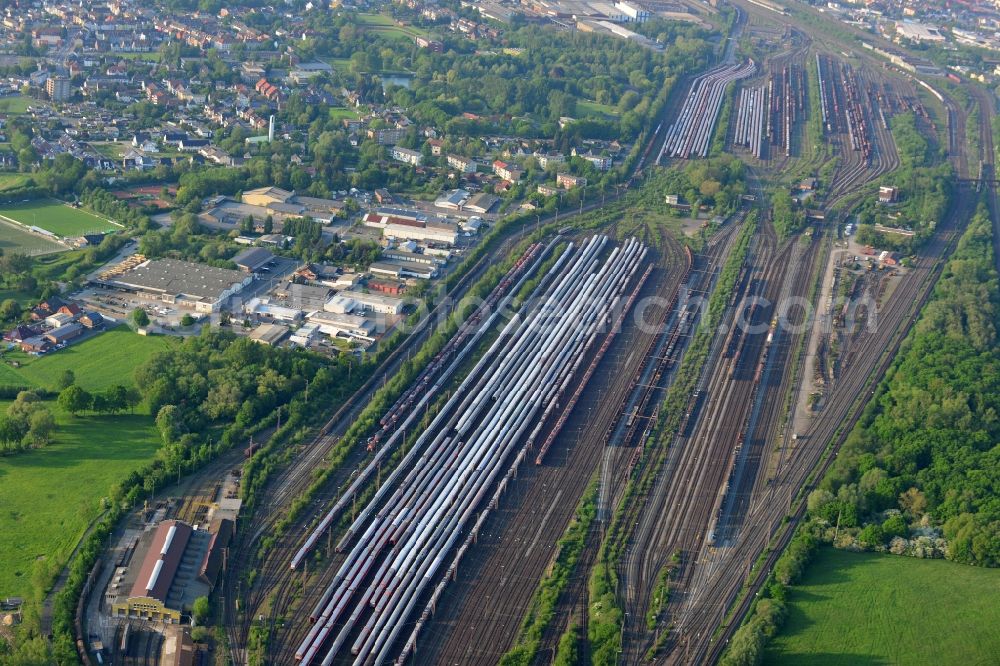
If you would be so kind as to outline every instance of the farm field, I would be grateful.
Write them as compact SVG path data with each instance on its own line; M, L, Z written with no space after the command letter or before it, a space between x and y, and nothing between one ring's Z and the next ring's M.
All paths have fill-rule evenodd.
M88 390L103 390L113 385L121 383L128 385L132 383L133 370L151 356L174 342L173 338L162 336L145 337L136 334L123 325L80 343L40 357L31 356L17 351L4 354L4 363L0 365L0 385L22 385L52 388L57 384L59 376L67 369L71 369L75 375L77 384ZM9 363L12 359L20 362L20 367L14 369Z
M54 241L37 234L29 232L11 223L0 220L0 250L12 253L21 253L31 256L66 251L68 248Z
M150 460L159 443L159 436L151 417L146 415L86 416L74 418L59 411L53 401L48 401L58 423L53 443L47 447L0 459L0 532L4 537L0 542L0 597L15 596L34 597L32 575L39 563L52 573L61 568L93 518L99 514L99 499L106 496L113 485ZM5 411L9 402L0 401L0 411Z
M111 231L119 228L115 224L81 209L73 208L58 201L49 199L0 206L0 215L25 225L36 226L60 236L78 236L84 234Z
M939 560L926 560L881 554L853 553L823 547L809 565L801 583L791 588L788 600L788 616L783 628L766 649L764 663L777 665L936 664L962 664L966 666L1000 663L1000 634L995 630L1000 623L1000 570L972 567Z

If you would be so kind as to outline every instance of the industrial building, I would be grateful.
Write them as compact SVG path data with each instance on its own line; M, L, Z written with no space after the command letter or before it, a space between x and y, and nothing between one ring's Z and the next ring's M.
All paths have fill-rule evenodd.
M252 331L248 337L250 340L271 346L278 345L289 333L289 327L279 324L266 323L260 325Z
M159 662L163 666L193 666L195 659L196 651L188 628L175 625L166 628Z
M899 21L895 26L897 35L901 38L919 42L942 42L946 41L945 35L936 27L931 25L907 21Z
M394 260L373 262L368 269L374 275L398 279L409 277L420 279L432 279L438 275L438 269L430 265Z
M300 195L290 191L275 187L262 187L242 193L241 202L224 197L215 197L207 211L200 216L207 224L227 225L236 227L247 217L252 217L260 230L266 218L271 217L275 229L280 229L284 221L289 218L308 217L325 224L329 224L337 217L343 214L344 203L334 200Z
M381 253L383 258L400 262L420 264L431 266L443 265L448 261L443 257L435 256L417 253L399 249L387 249Z
M242 251L235 255L231 260L241 270L249 273L256 272L268 265L275 258L269 250L258 247L253 247Z
M233 532L233 521L227 518L213 520L209 530L197 529L179 520L167 520L146 531L139 537L129 560L116 568L107 593L113 616L124 618L139 618L171 624L179 623L198 597L208 595L222 567L223 550L227 548Z
M331 336L341 335L365 341L370 341L374 339L375 326L373 322L363 316L351 314L321 311L309 314L309 325L314 326L322 333ZM296 333L302 338L305 326Z
M494 208L499 201L499 197L488 193L479 192L468 199L463 206L464 210L471 212L483 214L488 213Z
M339 314L346 314L358 312L373 312L381 314L398 315L402 313L404 302L400 299L378 294L372 294L350 291L352 292L342 292L333 297L324 307L324 311Z
M269 298L254 297L245 303L243 309L246 314L255 315L275 321L282 321L292 323L296 322L302 318L303 313L301 309L297 307L289 307L271 303Z
M443 194L435 200L435 206L457 210L461 209L463 205L470 197L470 193L463 189L455 189Z
M437 242L452 245L456 243L458 236L457 226L453 223L421 213L415 213L399 209L389 208L381 208L372 213L365 214L361 221L367 226L380 229L387 238L408 240Z
M238 293L254 280L254 275L239 271L172 259L156 259L143 261L126 270L103 273L97 284L139 294L149 298L193 309L197 312L209 313L218 311L225 300Z

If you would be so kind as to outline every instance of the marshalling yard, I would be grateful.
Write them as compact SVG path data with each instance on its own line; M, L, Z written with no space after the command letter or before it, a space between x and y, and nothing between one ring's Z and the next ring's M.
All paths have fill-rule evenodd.
M612 548L622 617L620 663L712 663L721 653L804 510L804 497L834 456L923 304L976 199L962 195L903 270L848 271L847 213L873 191L872 183L901 165L888 123L895 114L913 109L921 132L944 149L964 189L983 187L969 163L988 174L993 155L988 104L980 111L980 155L966 154L966 111L944 92L859 50L849 51L764 3L740 5L730 44L743 35L774 46L759 60L737 58L727 46L717 66L678 85L652 131L629 187L639 186L643 173L707 156L719 123L726 149L747 161L749 195L696 253L662 227L634 229L618 218L597 230L576 229L570 216L542 240L524 246L513 235L490 250L451 289L457 297L518 247L515 259L491 291L466 312L457 332L423 368L293 521L274 531L366 403L432 332L433 310L357 393L331 414L325 428L274 474L254 512L239 517L220 592L228 655L234 663L246 663L254 630L267 630L266 660L278 664L494 664L516 643L525 612L586 489L597 484L597 518L540 642L536 663L548 663L566 627L576 626L586 655L587 623L593 612L587 582L601 550ZM804 238L781 239L769 216L762 183L815 153L810 118L837 161ZM656 430L663 406L727 264L744 237L749 239L691 391L684 396L681 423L668 433ZM844 315L830 294L842 282L876 306ZM660 582L669 579L669 600L654 598ZM836 360L828 354L833 335L840 349ZM942 111L924 108L929 94ZM733 106L728 115L721 113L728 94Z

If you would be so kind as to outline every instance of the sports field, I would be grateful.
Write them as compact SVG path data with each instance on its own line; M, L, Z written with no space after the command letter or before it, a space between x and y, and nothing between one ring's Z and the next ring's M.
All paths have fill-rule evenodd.
M79 236L86 233L97 233L110 231L120 228L114 224L82 209L74 208L56 200L45 199L0 206L0 216L5 217L28 226L36 226L60 236Z
M0 459L0 564L0 598L11 596L33 597L32 573L39 567L55 573L61 568L90 522L99 512L100 498L105 497L112 485L148 462L159 444L159 436L151 417L144 415L88 416L73 418L60 412L51 400L48 404L56 415L58 424L53 443L47 447ZM5 411L9 402L0 401L0 411Z
M178 340L164 336L141 336L122 326L100 334L95 337L39 357L31 356L17 351L5 353L0 369L0 385L37 387L54 389L62 373L70 368L74 373L77 384L88 390L103 390L116 384L132 385L133 370L152 355ZM21 367L13 368L10 361L17 361Z
M30 256L65 251L67 247L45 237L28 231L19 226L0 219L0 249L7 253L22 253Z
M920 665L956 664L970 666L1000 663L1000 570L965 566L941 560L926 560L881 554L853 553L823 547L809 565L801 583L790 588L788 617L781 631L769 645L765 655L764 664L816 666L895 664Z

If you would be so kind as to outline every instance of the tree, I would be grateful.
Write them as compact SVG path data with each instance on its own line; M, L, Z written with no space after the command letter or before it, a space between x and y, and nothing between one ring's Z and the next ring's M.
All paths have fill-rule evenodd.
M55 421L50 411L43 407L34 412L31 416L29 422L29 428L26 435L27 443L32 446L39 447L48 444L51 440L51 436L55 428Z
M208 619L211 611L210 603L207 596L200 596L193 601L192 610L195 623L200 625L205 623Z
M57 401L60 407L75 417L79 412L91 408L93 402L93 398L90 393L78 386L74 384L62 390L59 395Z
M20 253L11 253L0 256L0 273L15 275L20 275L27 272L30 268L31 264L31 260L27 255Z
M185 313L182 317L180 321L181 326L188 327L194 324L195 320L189 313Z
M5 449L17 448L21 442L26 433L23 421L19 420L8 415L0 415L0 444Z
M61 391L75 384L75 374L72 369L66 368L60 375L57 382L57 389Z
M864 547L869 549L874 548L883 544L885 540L885 536L881 527L875 524L868 524L862 529L858 535L858 542Z
M150 324L150 320L147 313L141 308L136 308L132 313L132 319L136 326L141 327L145 327Z
M183 420L183 415L179 407L171 404L167 404L160 408L155 421L165 444L176 441L179 437L186 429Z
M0 305L0 321L12 321L21 316L22 309L19 303L13 299L5 299Z
M116 412L134 408L140 400L138 392L133 388L118 384L108 389L105 394L105 400L110 411Z

